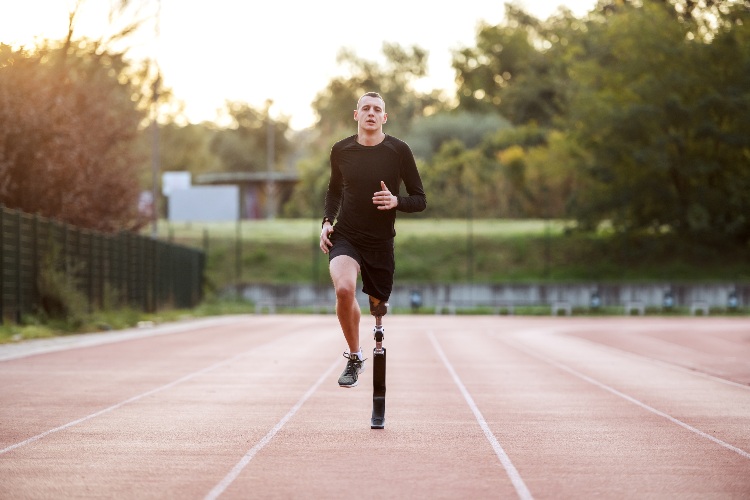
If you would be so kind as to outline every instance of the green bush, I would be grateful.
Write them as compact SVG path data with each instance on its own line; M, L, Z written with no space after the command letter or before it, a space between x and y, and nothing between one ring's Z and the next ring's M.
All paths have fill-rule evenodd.
M81 290L76 274L82 268L82 264L75 262L71 259L64 259L57 250L53 249L45 257L42 261L37 279L37 291L40 297L41 309L38 313L43 317L61 324L66 324L71 328L78 328L84 323L89 312L89 300Z

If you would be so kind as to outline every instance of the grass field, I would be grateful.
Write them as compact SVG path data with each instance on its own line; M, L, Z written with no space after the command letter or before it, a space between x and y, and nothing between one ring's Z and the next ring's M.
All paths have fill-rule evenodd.
M397 280L410 283L514 283L580 281L621 281L625 282L672 281L747 281L750 277L750 267L744 249L721 250L682 244L664 239L646 238L619 240L603 235L584 235L568 232L564 221L524 220L411 219L407 216L398 219L396 244ZM179 243L204 248L208 255L207 277L211 288L218 289L240 283L323 283L328 281L326 257L318 249L320 225L317 219L295 220L271 220L203 224L193 223L160 223L160 236Z
M461 283L646 282L664 281L679 282L724 282L745 283L750 281L750 264L746 248L722 250L651 238L619 240L603 235L584 235L568 232L563 221L521 220L458 220L411 219L404 217L397 222L396 257L397 262L396 281L402 284ZM59 324L42 322L29 318L21 325L0 325L0 343L74 332L125 328L141 323L158 323L186 317L249 312L248 304L219 298L222 291L243 283L266 283L287 284L302 283L329 284L327 258L319 249L319 220L245 221L241 223L169 224L163 221L159 225L160 237L178 243L201 248L207 252L207 301L192 311L160 311L155 316L131 310L94 312L82 325L64 321ZM548 314L547 308L538 311L517 309L516 314ZM619 314L603 309L599 314ZM473 313L491 312L478 310Z
M320 221L307 219L279 219L275 220L243 220L239 231L237 222L195 223L160 221L158 236L166 239L172 237L178 240L194 243L201 241L207 235L212 239L234 239L239 234L243 240L276 241L294 241L311 236L317 239L320 233ZM397 224L398 236L423 237L459 237L464 238L470 233L478 237L502 237L544 235L548 228L552 235L561 235L566 224L562 221L524 220L476 220L469 222L463 219L398 219Z

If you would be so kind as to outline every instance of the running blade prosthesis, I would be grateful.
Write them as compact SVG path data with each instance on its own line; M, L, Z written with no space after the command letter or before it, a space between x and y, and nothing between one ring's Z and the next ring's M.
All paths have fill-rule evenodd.
M384 334L384 330L382 324L382 316L386 314L388 304L383 302L375 306L370 299L371 312L376 318L376 325L374 331L374 338L376 343L373 353L373 405L371 421L371 429L383 429L385 424L385 419L386 367L386 350L382 345Z

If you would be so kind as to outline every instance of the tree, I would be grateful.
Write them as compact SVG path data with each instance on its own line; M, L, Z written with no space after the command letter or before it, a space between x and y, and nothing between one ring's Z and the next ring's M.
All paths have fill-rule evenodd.
M211 123L192 124L180 125L174 122L169 122L160 125L160 165L162 171L190 171L194 177L200 174L218 170L220 160L210 150L212 140L218 129Z
M352 51L345 49L338 54L338 64L348 67L346 76L333 77L325 89L318 93L312 105L319 119L316 126L324 140L339 135L342 131L351 131L353 126L353 111L360 96L369 91L378 91L384 98L389 116L393 118L386 126L393 135L403 135L409 128L413 120L429 111L435 112L443 108L441 95L434 93L425 95L413 90L413 82L426 75L427 52L416 46L406 49L396 44L385 43L382 50L387 62L383 65L359 58Z
M569 11L563 11L557 16L544 21L537 19L515 6L506 3L506 21L498 26L484 25L478 29L476 47L465 48L454 53L452 65L456 71L458 87L457 94L460 109L467 110L499 113L517 125L532 123L549 126L555 118L565 112L567 77L565 70L565 53L569 44L581 36L580 23Z
M638 8L644 5L660 5L666 8L666 12L679 22L688 26L688 31L692 37L706 38L710 39L719 27L731 26L733 22L732 15L727 15L734 11L750 9L750 0L652 0L645 2L641 0L600 0L592 13L602 16L607 16L634 7Z
M469 212L470 203L474 206L482 206L481 201L477 202L481 195L477 190L480 186L477 177L477 165L481 160L479 151L467 149L461 141L453 140L444 143L429 164L418 164L425 191L428 196L428 204L431 217L460 218L466 217Z
M578 144L590 154L581 164L583 184L573 206L575 215L584 225L593 226L603 220L611 220L616 229L623 232L644 231L673 233L684 239L727 240L746 243L750 237L750 121L750 16L744 8L729 9L710 37L695 38L692 25L676 21L670 9L653 2L641 8L623 8L608 17L606 23L592 24L589 33L592 50L589 58L577 62L571 70L576 76L577 86L568 123Z
M415 119L411 128L404 138L416 156L429 161L440 149L444 143L457 139L461 141L467 148L477 147L485 136L510 127L510 123L501 116L495 113L486 113L460 111L456 112L443 112L428 116Z
M576 186L571 164L579 156L570 151L570 140L563 134L556 131L550 132L534 125L524 127L502 128L485 136L479 145L469 149L459 140L446 141L430 161L421 163L420 168L424 185L430 201L430 217L463 218L469 213L476 218L488 218L565 217L566 205Z
M287 217L298 217L305 218L310 217L323 219L323 208L330 175L329 153L325 150L313 155L309 155L297 163L297 170L299 174L299 182L295 187L293 195L283 208L283 215Z
M498 171L497 198L498 216L522 218L530 217L539 218L551 217L560 218L566 217L567 204L574 191L575 185L575 177L572 167L577 156L570 151L571 142L565 134L559 131L546 129L533 125L528 125L502 130L485 140L482 146L482 152L487 161L494 160Z
M286 136L289 127L288 118L283 117L274 119L270 119L268 107L262 110L254 108L246 102L226 102L227 111L233 122L230 127L216 131L210 144L210 150L220 161L222 171L233 172L256 172L268 170L267 162L268 152L267 146L269 126L273 132L275 168L283 164L284 157L290 150L290 143Z
M140 191L137 172L138 158L133 156L133 147L144 114L131 99L137 92L128 76L128 65L123 54L110 52L93 43L66 41L61 44L50 42L32 51L0 45L0 201L7 206L57 219L83 227L107 231L138 227L143 222L137 212L137 202Z
M109 231L137 228L145 222L136 210L140 191L138 170L143 161L138 152L139 131L147 112L150 96L150 66L148 62L137 69L126 57L127 39L150 18L142 14L153 6L145 0L118 0L110 3L111 13L106 35L96 39L80 39L74 35L77 17L84 0L77 0L69 12L67 36L61 41L42 41L32 48L16 49L0 44L0 202L8 206L88 228Z

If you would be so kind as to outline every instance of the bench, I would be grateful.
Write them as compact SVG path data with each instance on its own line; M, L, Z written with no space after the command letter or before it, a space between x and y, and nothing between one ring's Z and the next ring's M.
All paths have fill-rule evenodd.
M694 301L690 307L690 311L691 315L695 316L700 310L704 316L708 316L710 311L710 307L708 303L704 301Z
M507 316L508 314L510 316L514 314L514 305L511 303L503 303L499 304L492 305L493 309L493 313L496 315L500 315L504 308L507 312Z
M624 309L624 315L630 315L632 311L637 311L640 316L645 315L645 304L640 301L629 301L625 302Z
M255 305L255 314L261 314L265 308L269 314L275 314L276 310L276 303L271 300L264 300L262 301L258 301Z
M452 315L456 315L456 305L451 302L440 302L435 307L435 314L438 315L442 314L443 310L446 310L448 314Z
M563 312L568 316L572 316L572 307L570 303L562 301L552 302L551 309L551 314L556 317L559 311Z

